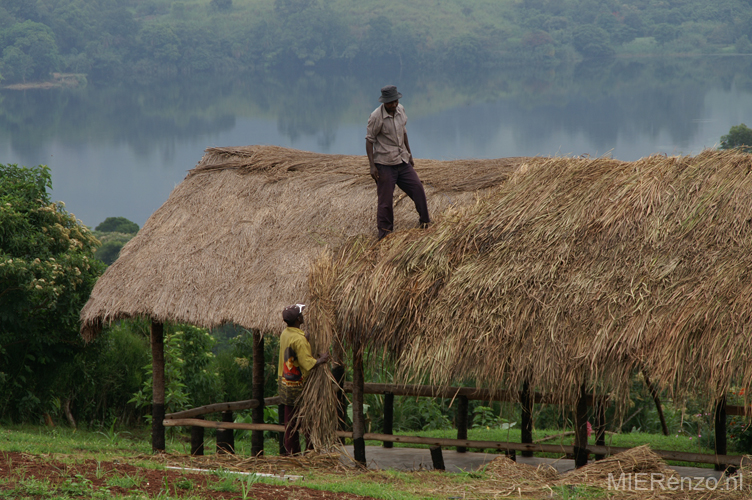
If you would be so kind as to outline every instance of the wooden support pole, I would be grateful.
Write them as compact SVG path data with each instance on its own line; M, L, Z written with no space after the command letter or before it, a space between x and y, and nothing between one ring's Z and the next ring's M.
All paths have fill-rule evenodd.
M198 456L204 455L204 448L205 428L198 426L191 426L191 455ZM203 417L198 417L199 419L203 419Z
M468 424L468 400L467 396L458 396L457 399L458 403L457 410L457 419L456 423L457 429L457 440L467 440ZM463 446L457 446L455 450L459 453L465 453L468 449Z
M234 430L231 428L218 428L216 434L216 442L217 454L223 453L234 454ZM222 414L222 422L226 423L235 421L234 420L232 411L224 411Z
M445 466L443 458L442 450L441 446L436 445L430 447L430 452L433 464L434 470L445 471Z
M642 371L645 383L654 401L661 425L663 434L668 437L669 432L663 411L661 402L658 391L651 382L646 372Z
M598 446L605 446L606 415L607 397L600 397L596 399L595 412L595 425L596 439L595 444ZM605 455L601 454L595 454L595 460L601 460L605 458Z
M332 374L338 385L336 392L337 402L338 430L343 431L347 430L347 400L343 389L345 378L345 368L344 364L335 364L332 369ZM345 438L340 438L341 445L345 443Z
M152 320L151 324L150 333L152 359L153 387L152 410L152 451L156 453L165 452L165 429L163 422L165 415L165 369L164 346L164 329L163 324Z
M252 397L260 403L256 408L252 409L252 422L259 424L264 423L264 368L265 364L264 353L264 338L258 330L253 330L253 358L252 381ZM251 437L251 455L255 457L263 456L264 452L264 431L253 430Z
M383 432L384 434L393 435L393 425L394 403L394 396L391 392L384 393L384 409ZM384 441L383 444L383 448L392 448L394 443Z
M529 381L525 380L520 396L521 406L521 443L529 444L533 442L532 430L533 424L532 418L533 408L533 396L530 390ZM522 451L522 457L532 457L533 453L530 451Z
M577 401L575 412L575 430L574 453L575 467L580 468L587 464L588 459L587 424L587 418L586 391L585 386L582 386Z
M725 409L726 405L726 397L724 396L717 401L714 414L715 434L715 453L718 455L726 455L727 451L727 428L726 413ZM721 471L725 470L726 466L725 464L715 464L715 471Z
M358 343L353 348L353 391L352 395L353 417L353 436L354 456L356 461L363 465L366 465L365 446L365 442L363 437L365 433L365 423L363 409L364 381L363 354Z
M278 432L278 436L279 454L281 456L287 454L284 445L284 429L285 424L284 413L284 405L280 404L278 406L278 424L283 427L283 430L280 432Z

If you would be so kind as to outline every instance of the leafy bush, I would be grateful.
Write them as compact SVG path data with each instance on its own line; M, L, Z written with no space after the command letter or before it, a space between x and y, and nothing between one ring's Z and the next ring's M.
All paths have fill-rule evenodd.
M79 360L85 346L79 334L79 314L104 266L91 256L98 243L89 230L72 215L66 212L62 203L51 203L47 189L51 187L50 169L42 165L30 168L0 164L0 315L0 417L27 420L58 409L62 399L75 389L76 377L83 376Z
M211 369L214 354L210 351L216 342L207 330L189 325L173 325L165 324L164 344L165 364L165 412L170 413L215 402L220 388L219 374ZM137 407L150 409L152 402L153 384L151 359L149 364L143 367L145 374L142 388L136 392L131 400Z

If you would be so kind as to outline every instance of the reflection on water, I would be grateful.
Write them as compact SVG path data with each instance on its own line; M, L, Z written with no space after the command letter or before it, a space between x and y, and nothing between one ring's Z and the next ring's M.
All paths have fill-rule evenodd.
M440 158L604 154L629 161L654 153L693 154L715 145L733 124L752 121L752 58L676 59L667 60L618 60L567 67L478 74L463 72L440 75L381 74L362 75L296 74L271 77L237 76L219 79L179 80L42 91L5 91L0 94L0 163L49 164L53 173L53 198L66 201L68 209L92 227L108 216L125 216L141 225L198 161L206 147L254 144L273 144L329 153L364 154L365 121L376 105L380 87L390 82L399 86L408 113L411 144L416 157Z

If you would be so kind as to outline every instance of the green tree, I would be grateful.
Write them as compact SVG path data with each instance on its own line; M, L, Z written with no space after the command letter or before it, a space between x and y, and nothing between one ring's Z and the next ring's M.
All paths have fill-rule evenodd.
M574 30L573 35L573 44L576 50L582 54L585 58L595 58L612 57L615 51L611 45L609 34L604 30L594 25L581 25Z
M139 229L138 225L124 217L108 217L95 228L95 235L102 244L94 253L94 257L106 264L111 265L119 256L119 254L124 245L133 238Z
M46 79L52 71L56 70L58 63L58 49L53 32L49 27L43 24L31 21L16 24L7 31L4 38L6 45L2 53L2 73L8 80L23 81L34 78L39 79Z
M0 417L23 418L49 411L54 405L65 382L60 374L65 373L84 347L79 334L79 314L104 266L91 257L99 243L89 230L72 215L66 212L62 203L51 203L47 189L51 187L50 169L44 165L30 168L0 164Z
M720 149L724 150L731 149L739 149L744 152L748 153L752 153L752 130L743 123L742 124L731 127L729 133L721 137L721 142Z
M169 63L174 63L178 61L180 57L179 39L175 34L172 28L166 24L150 24L143 27L140 34L140 39L145 58L152 58L158 62Z
M114 232L130 234L134 234L138 232L140 226L124 217L107 217L103 222L96 226L95 231L106 232Z

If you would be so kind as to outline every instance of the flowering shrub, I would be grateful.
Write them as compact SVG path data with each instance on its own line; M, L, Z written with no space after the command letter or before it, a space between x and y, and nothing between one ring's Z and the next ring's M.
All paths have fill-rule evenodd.
M24 419L54 411L61 401L75 393L82 371L72 367L84 347L78 332L79 314L104 266L91 256L99 243L86 226L65 210L63 203L52 203L47 191L51 186L50 168L41 165L31 168L0 164L0 416Z

